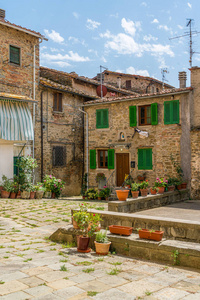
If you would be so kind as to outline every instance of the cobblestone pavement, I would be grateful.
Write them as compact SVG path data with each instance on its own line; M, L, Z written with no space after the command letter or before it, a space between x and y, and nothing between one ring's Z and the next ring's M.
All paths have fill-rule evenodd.
M163 300L167 299L172 300L184 299L195 300L200 300L200 273L192 270L152 263L111 254L105 257L98 256L93 251L89 254L79 254L73 245L56 244L48 240L49 236L58 228L70 223L70 208L76 208L79 202L68 200L6 200L0 199L0 206L0 299L10 299L14 300L33 299L55 300L70 299L121 300L144 299L149 300L158 299ZM107 204L102 202L93 202L91 208L107 210Z

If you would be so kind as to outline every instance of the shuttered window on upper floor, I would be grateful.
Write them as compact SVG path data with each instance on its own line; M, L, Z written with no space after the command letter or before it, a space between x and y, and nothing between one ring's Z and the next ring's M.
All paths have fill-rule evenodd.
M109 128L109 118L108 109L97 109L96 112L96 127L97 129L104 128Z
M138 149L138 170L151 170L153 166L152 165L152 148L145 148L143 149Z
M53 111L56 112L62 112L62 93L53 93Z
M171 101L165 101L164 104L164 124L178 124L179 122L179 100L173 100Z
M9 50L9 62L17 65L20 65L20 48L13 46L10 45Z
M141 126L146 125L157 125L158 123L158 104L156 103L152 103L151 105L139 106L138 109L138 115L139 119L137 122L137 106L129 106L129 117L130 127L136 127L139 122L140 127Z

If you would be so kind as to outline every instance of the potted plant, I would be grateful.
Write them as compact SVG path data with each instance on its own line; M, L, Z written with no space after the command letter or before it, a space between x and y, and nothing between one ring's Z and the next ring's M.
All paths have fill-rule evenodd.
M176 186L178 190L181 190L182 188L182 183L183 183L181 179L178 179L180 180L176 182Z
M158 192L159 194L163 194L165 190L166 187L167 189L168 184L168 180L167 180L164 178L156 178L156 180L154 184L154 186L158 188Z
M9 198L11 190L12 190L12 181L9 179L4 175L2 177L2 184L3 188L1 192L1 198Z
M39 181L35 187L36 191L36 199L42 199L45 191L45 186L44 188L43 183L40 182Z
M129 189L122 189L120 190L116 190L116 193L119 201L126 201L127 197L128 199Z
M11 190L10 197L11 199L15 199L18 192L19 188L18 182L13 181L11 184Z
M148 189L149 183L147 179L146 181L144 181L139 184L141 195L142 196L147 196L148 192Z
M158 191L158 188L154 186L150 189L151 195L156 195Z
M30 199L35 199L36 190L36 186L32 184L30 184Z
M124 226L116 225L110 225L109 228L110 232L114 234L124 235L128 236L132 234L133 227Z
M127 188L131 188L131 183L132 185L133 180L131 176L132 175L127 175L126 174L124 183Z
M109 197L111 193L111 189L106 186L105 185L103 190L105 199L106 200L108 201L109 199Z
M82 214L85 214L83 213L87 212L88 208L88 204L86 203L81 203L83 204L79 204L79 211L74 212L72 218L72 222L73 226L75 229L79 229L80 228L78 224L81 222Z
M98 200L106 199L105 198L105 194L104 190L100 190L98 194Z
M27 182L21 185L20 186L21 194L21 198L24 199L29 199L30 197L31 183Z
M97 189L93 188L91 188L87 190L85 194L88 199L92 200L97 199L98 195L98 193Z
M137 183L133 183L132 182L131 187L132 198L138 198L139 192L139 184Z
M95 241L94 242L95 244L96 254L102 255L106 255L108 254L111 243L108 239L107 236L107 231L103 232L104 231L100 231L96 233Z
M137 177L139 181L145 181L146 175L146 173L141 174L143 175L138 175Z
M140 238L145 239L149 239L157 241L161 241L163 236L164 231L151 230L145 229L138 229L139 235Z

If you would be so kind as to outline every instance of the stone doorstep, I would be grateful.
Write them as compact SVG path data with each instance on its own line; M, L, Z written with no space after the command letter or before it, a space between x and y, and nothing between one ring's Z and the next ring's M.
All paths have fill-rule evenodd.
M114 251L119 254L134 258L138 258L165 263L174 264L174 253L177 249L177 264L181 266L193 268L200 269L200 245L196 243L178 241L174 240L163 239L162 241L158 242L150 240L140 239L137 234L133 234L130 236L121 236L108 233L108 237L112 243L110 251ZM60 228L50 236L50 239L55 242L71 242L73 241L76 245L76 236L80 233L70 225L65 228ZM90 245L94 250L93 238Z

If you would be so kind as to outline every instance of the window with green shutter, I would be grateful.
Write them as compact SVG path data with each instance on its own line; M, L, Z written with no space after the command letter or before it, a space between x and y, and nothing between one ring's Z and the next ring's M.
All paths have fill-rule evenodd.
M96 169L96 151L97 150L94 149L90 150L90 169Z
M148 148L144 149L138 149L138 170L151 170L152 168L152 148Z
M158 111L157 107L158 107L157 103L152 103L151 106L151 124L153 125L157 125L158 123Z
M15 65L20 65L20 48L16 47L10 45L10 60L9 58L10 63L17 64Z
M114 157L115 151L114 149L108 149L108 169L114 169L114 163L115 155Z
M137 126L137 111L136 106L129 106L129 117L130 127L134 127Z
M96 110L96 128L109 128L108 110L109 109L100 109Z
M179 122L179 100L173 100L171 101L165 101L164 104L164 124L178 124Z

